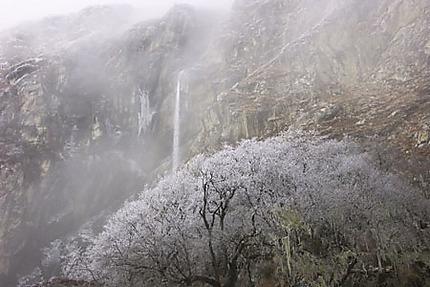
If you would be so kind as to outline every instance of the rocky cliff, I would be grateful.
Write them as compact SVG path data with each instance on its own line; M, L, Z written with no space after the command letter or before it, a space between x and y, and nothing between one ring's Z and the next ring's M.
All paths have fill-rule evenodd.
M216 85L209 86L206 93L213 95L213 105L204 112L202 128L194 147L197 152L216 143L235 143L239 138L265 137L287 130L313 130L335 137L353 136L360 139L367 144L382 150L395 150L402 163L394 169L408 174L423 187L429 196L429 88L429 57L428 26L430 18L429 4L425 1L415 1L413 5L406 1L296 1L237 1L228 28L212 47L205 61L208 78L216 77Z
M175 7L161 19L141 22L129 27L130 10L126 7L97 7L86 9L77 15L48 19L34 26L25 26L3 33L1 49L1 148L0 241L0 271L2 286L14 285L18 277L28 273L39 264L42 257L41 248L54 239L71 233L92 216L117 208L126 199L140 189L155 176L154 169L169 163L172 143L172 109L177 76L187 63L194 61L205 48L219 16L183 5Z
M430 4L424 0L357 1L237 0L227 20L221 21L219 15L181 5L175 6L163 18L130 25L128 19L132 9L125 7L102 7L87 9L77 15L47 19L35 25L22 27L2 33L0 52L1 135L0 146L1 181L0 206L0 282L8 286L40 264L43 248L53 239L73 233L87 220L115 208L170 166L173 141L175 98L181 70L180 137L180 157L183 162L195 154L246 138L256 137L263 138L288 130L313 130L331 137L355 136L381 157L381 164L408 177L429 197L430 171L430 30Z

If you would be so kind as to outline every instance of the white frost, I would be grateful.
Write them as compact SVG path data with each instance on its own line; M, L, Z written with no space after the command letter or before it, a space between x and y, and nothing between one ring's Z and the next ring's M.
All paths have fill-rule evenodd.
M150 108L148 92L140 90L140 112L138 112L138 136L145 133L147 130L152 120L154 113Z

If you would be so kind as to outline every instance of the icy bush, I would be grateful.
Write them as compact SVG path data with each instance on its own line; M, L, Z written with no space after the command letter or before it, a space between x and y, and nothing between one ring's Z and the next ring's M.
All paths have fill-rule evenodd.
M429 242L422 229L423 223L429 221L430 203L419 196L409 187L394 177L375 168L369 155L363 152L358 145L350 141L292 138L281 136L262 141L246 140L234 149L229 147L211 156L199 155L181 170L161 180L155 188L143 191L139 199L128 203L109 219L102 232L94 238L89 246L79 259L80 263L68 275L97 281L105 286L203 286L255 286L261 278L259 267L263 262L273 262L276 266L272 275L281 284L300 284L295 282L318 282L333 286L346 282L353 274L353 268L358 265L367 272L388 270L399 261L403 253L424 251Z

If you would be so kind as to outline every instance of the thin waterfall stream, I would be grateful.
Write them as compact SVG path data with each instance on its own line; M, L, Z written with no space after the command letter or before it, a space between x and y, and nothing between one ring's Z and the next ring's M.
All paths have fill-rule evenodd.
M174 120L173 125L174 129L173 136L173 142L172 163L172 172L176 171L179 165L179 155L180 133L180 118L181 96L181 78L184 71L183 70L179 72L178 77L176 91L176 99L174 115Z

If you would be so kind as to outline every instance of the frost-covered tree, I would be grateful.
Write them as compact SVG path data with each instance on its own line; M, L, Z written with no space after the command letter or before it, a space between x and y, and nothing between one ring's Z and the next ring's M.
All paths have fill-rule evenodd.
M138 200L129 202L109 219L102 232L94 239L79 260L80 264L70 269L67 276L86 278L107 286L256 286L264 272L260 267L267 263L275 266L269 275L282 286L306 283L333 286L341 285L360 273L383 272L394 269L398 270L406 254L415 256L413 260L421 260L419 254L428 254L428 230L421 227L429 222L430 203L393 176L380 171L373 166L371 157L362 151L357 144L349 141L324 140L319 138L306 139L281 136L261 142L253 140L244 141L236 148L227 148L211 156L198 156L180 171L161 180L155 188L143 191Z

